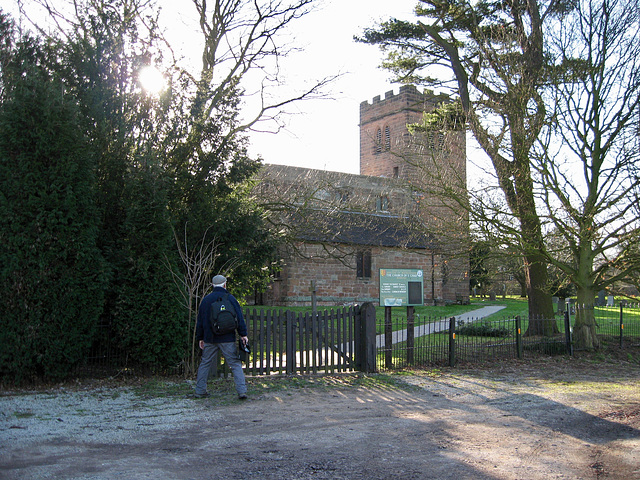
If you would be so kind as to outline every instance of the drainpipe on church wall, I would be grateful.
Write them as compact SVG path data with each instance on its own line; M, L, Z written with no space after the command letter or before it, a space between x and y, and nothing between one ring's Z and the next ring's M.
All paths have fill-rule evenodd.
M311 280L311 284L310 288L311 292L312 312L313 317L314 319L317 313L316 298L316 291L315 280Z
M435 287L435 256L433 252L431 254L431 289L433 306L436 306Z

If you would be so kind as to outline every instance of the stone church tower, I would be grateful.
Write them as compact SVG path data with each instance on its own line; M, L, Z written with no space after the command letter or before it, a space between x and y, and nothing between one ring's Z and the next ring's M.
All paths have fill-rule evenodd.
M377 95L371 103L365 101L360 104L360 175L403 179L416 185L421 181L425 181L424 169L429 167L423 163L424 159L430 157L442 166L447 165L449 170L455 171L458 176L466 171L466 149L464 132L437 132L425 134L418 138L411 136L406 125L422 122L423 112L430 112L443 103L451 103L450 98L446 95L435 95L429 91L422 93L413 85L400 86L398 95L391 91L386 93L383 100Z
M435 95L430 91L421 92L413 85L400 86L398 95L389 90L382 100L379 95L370 103L366 101L360 104L360 175L398 179L399 183L407 185L413 194L412 209L404 209L423 225L425 233L433 238L430 269L432 278L437 277L441 280L441 291L427 292L427 296L450 296L452 291L456 293L456 299L468 295L468 277L469 267L467 250L469 226L467 212L458 207L466 202L466 128L449 129L411 134L407 125L422 123L423 115L432 111L443 104L449 104L453 101L446 95ZM389 199L386 210L399 212L393 201Z

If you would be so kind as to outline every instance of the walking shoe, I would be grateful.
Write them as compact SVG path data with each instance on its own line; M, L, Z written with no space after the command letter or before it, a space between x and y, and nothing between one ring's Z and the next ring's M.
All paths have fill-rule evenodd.
M206 398L210 397L210 394L207 392L200 394L196 393L193 395L197 398Z
M241 394L239 395L238 396L239 400L246 400L248 398L247 395L248 394Z

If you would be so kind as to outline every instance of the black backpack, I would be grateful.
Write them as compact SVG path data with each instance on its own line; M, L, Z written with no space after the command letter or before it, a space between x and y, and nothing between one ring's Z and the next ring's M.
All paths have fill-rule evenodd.
M234 332L238 326L238 322L234 306L229 299L229 294L227 293L214 302L212 304L210 308L210 320L212 331L214 335L222 335Z

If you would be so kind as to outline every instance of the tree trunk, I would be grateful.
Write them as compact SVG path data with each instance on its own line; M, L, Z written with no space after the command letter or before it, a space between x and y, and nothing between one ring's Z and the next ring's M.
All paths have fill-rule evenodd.
M521 290L520 297L522 298L526 298L527 296L527 292L526 285L527 284L523 283L519 285Z
M538 335L551 336L559 332L555 318L552 299L548 286L548 275L546 259L543 254L544 244L540 220L535 209L535 201L533 193L533 184L529 173L528 162L520 158L515 183L517 194L514 199L512 195L510 204L513 211L517 213L520 224L520 234L524 255L525 279L528 297L529 319L529 325L525 335ZM524 157L527 152L519 152L520 156Z
M511 210L516 216L520 223L520 240L523 252L529 312L529 325L525 335L538 335L551 336L559 332L555 318L552 299L548 286L547 260L544 255L545 244L542 232L541 222L536 210L534 190L529 163L529 145L531 141L522 120L526 115L522 114L513 116L510 121L511 130L514 137L513 146L514 158L510 168L500 172L499 178ZM510 173L513 175L513 183L511 183Z
M574 346L578 349L595 350L599 349L599 340L596 333L596 327L594 307L595 296L596 292L594 288L587 288L578 286L575 321L573 331Z
M526 282L528 299L529 315L529 321L528 328L525 334L527 336L537 335L550 336L559 333L554 311L553 306L552 297L547 288L547 266L542 260L541 256L536 254L529 254L525 260L526 274Z

